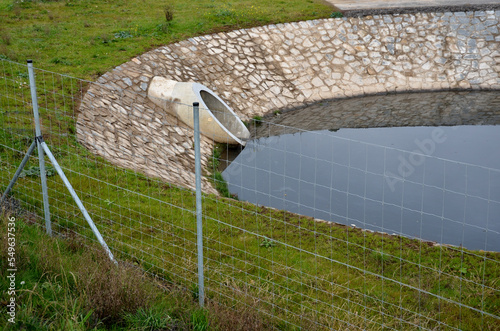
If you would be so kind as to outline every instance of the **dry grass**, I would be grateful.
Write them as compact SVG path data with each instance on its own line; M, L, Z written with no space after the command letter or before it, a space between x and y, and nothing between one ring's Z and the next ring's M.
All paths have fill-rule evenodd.
M148 284L143 273L137 269L120 264L118 267L112 263L104 253L99 252L95 252L92 255L88 254L82 258L80 266L76 272L78 277L81 282L79 289L82 295L86 297L87 301L87 307L93 310L97 318L101 319L107 324L112 324L120 321L124 312L134 313L140 308L146 308L150 306L155 298L153 285Z

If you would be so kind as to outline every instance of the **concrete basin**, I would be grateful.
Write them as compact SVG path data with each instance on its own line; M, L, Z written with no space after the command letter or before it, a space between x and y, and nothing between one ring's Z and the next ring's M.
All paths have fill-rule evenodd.
M179 82L156 76L152 80L148 89L148 96L151 101L179 119L193 129L193 113L192 106L193 102L199 102L200 106L200 129L201 133L217 142L245 145L245 140L249 138L250 134L247 128L229 106L212 91L205 86L197 83L183 82Z

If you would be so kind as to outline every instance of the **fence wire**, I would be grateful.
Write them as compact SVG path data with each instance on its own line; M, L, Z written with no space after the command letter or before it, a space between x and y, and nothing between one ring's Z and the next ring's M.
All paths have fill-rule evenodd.
M218 142L220 137L202 135L204 257L205 291L206 298L236 309L243 307L254 309L276 329L430 329L496 329L500 319L500 222L500 170L399 149L335 136L327 131L310 132L260 119L247 119L249 129L259 133L225 169L220 168L234 150ZM190 127L149 100L146 91L118 84L90 82L36 68L37 90L43 136L116 258L137 262L148 273L196 292L198 285L193 131ZM1 188L5 189L35 136L26 65L0 59L0 146ZM97 241L54 170L47 167L49 198L54 234L67 237L78 236L90 241ZM33 215L35 225L44 225L38 161L35 155L12 191L12 199ZM400 172L401 161L419 159L412 171ZM164 100L167 107L192 107L170 100ZM299 145L297 138L310 135L310 145ZM226 113L211 109L219 119Z

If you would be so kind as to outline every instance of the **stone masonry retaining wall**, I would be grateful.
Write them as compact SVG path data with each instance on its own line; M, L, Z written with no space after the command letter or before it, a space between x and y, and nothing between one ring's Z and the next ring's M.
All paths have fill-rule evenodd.
M172 183L190 188L194 188L194 161L192 133L174 118L160 109L147 99L146 92L152 77L159 76L178 81L192 81L206 85L226 101L243 120L278 110L290 109L323 100L390 92L459 89L500 89L500 11L386 15L359 18L329 19L267 26L197 37L153 50L135 58L100 77L96 84L92 84L82 101L77 123L78 140L93 152L120 166L136 170ZM206 171L213 144L210 139L204 138L202 144L203 166ZM210 183L205 179L202 186L206 192L216 193ZM361 118L358 126L364 126Z

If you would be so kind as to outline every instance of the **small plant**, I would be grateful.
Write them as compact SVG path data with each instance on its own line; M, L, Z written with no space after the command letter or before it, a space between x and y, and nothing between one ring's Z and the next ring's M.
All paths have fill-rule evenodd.
M170 22L173 20L174 14L174 9L172 4L168 3L164 6L163 10L165 15L166 22Z
M113 204L115 202L109 199L107 199L103 201L109 206Z
M275 247L276 245L276 243L270 239L266 238L260 243L261 248L262 247L269 248Z
M330 16L330 18L342 18L343 16L344 15L340 12L332 12Z
M30 166L32 167L25 168L18 177L22 178L27 176L30 177L35 177L35 176L39 177L40 175L40 168L37 166ZM47 177L54 176L56 173L56 169L49 165L48 164L45 168L46 175Z
M170 30L170 23L166 22L168 23L162 23L158 25L157 25L156 29L157 31L165 34L169 32Z
M130 32L126 31L120 31L114 34L114 36L115 39L123 39L132 38L133 36Z
M253 125L254 124L256 126L260 126L262 123L262 117L257 115L252 118Z
M272 113L276 116L279 116L282 112L280 110L276 110Z

